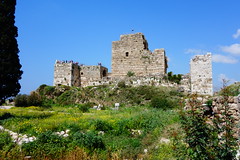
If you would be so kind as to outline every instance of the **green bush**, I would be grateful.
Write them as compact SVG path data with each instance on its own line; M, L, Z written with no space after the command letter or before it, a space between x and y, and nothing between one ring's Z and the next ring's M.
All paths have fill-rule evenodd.
M220 95L224 95L224 94L227 90L227 95L230 96L238 96L240 93L240 82L233 84L226 87L220 90L218 94Z
M165 97L160 96L156 96L152 98L150 104L151 107L156 108L160 108L165 110L166 109L172 108L170 101Z
M119 135L130 135L130 131L131 127L130 129L129 124L130 120L128 119L123 119L119 121L113 126L113 134L118 136Z
M17 107L21 107L36 106L41 106L43 102L41 97L37 92L33 92L29 95L23 94L23 95L21 94L17 95L14 100L16 108Z
M77 132L72 135L72 145L75 146L84 147L92 151L96 149L105 149L105 145L102 139L103 138L91 132L84 133L82 132Z
M113 129L112 126L107 122L99 119L95 121L94 120L94 124L95 130L100 131L105 131L105 132L109 131Z
M4 113L0 113L0 120L8 119L9 118L14 117L11 113L5 112Z
M57 103L63 105L71 105L75 104L74 95L73 97L73 92L70 90L67 91L60 95L57 99Z
M69 144L69 140L70 139L61 137L55 134L51 131L47 131L47 132L42 133L38 136L36 140L32 142L23 144L22 149L25 154L33 156L33 158L40 158L39 155L41 155L42 157L43 154L50 158L59 158L61 154L63 154L67 149L67 145Z
M89 110L91 107L91 103L86 103L84 104L80 104L76 105L80 111L84 112L82 113L89 112Z
M41 106L42 104L42 100L41 96L37 93L36 92L32 92L27 98L27 106Z
M41 95L45 94L44 93L44 88L48 85L44 84L41 84L43 85L40 85L36 91Z
M119 82L118 82L117 86L120 88L125 88L126 86L125 81L121 81Z
M135 75L135 73L131 71L128 71L127 74L128 77L131 77Z
M6 132L0 130L0 150L4 150L4 148L5 148L11 144L12 144L12 140L10 135Z
M44 89L44 94L47 95L53 95L54 90L55 92L55 87L53 86L45 86Z
M197 95L192 95L188 100L190 104L191 108L190 109L181 111L180 113L182 127L185 132L185 141L188 145L186 147L187 153L190 159L201 159L205 160L212 159L235 159L238 147L237 142L237 137L234 136L234 132L235 124L232 116L229 111L229 107L227 103L222 104L223 110L222 116L214 116L213 119L208 119L204 114L204 109L201 104L197 99ZM226 102L229 97L225 95L229 93L224 93L224 101ZM211 101L210 99L209 104L210 106Z
M24 94L20 94L16 96L14 100L16 108L17 107L27 107L28 105L28 95Z
M174 82L175 83L180 84L180 82L182 79L182 75L180 74L176 74L178 75L173 74L173 72L168 72L167 74L167 78L170 82Z

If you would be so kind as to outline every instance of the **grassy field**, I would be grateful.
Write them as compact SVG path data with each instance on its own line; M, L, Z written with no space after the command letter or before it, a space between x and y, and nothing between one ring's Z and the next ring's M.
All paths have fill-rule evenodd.
M51 159L66 160L120 160L124 159L133 160L139 159L154 160L197 159L232 159L236 154L237 143L232 133L232 129L226 129L228 132L227 136L219 136L224 131L224 127L220 128L215 118L211 125L208 116L204 115L204 107L201 107L202 102L196 99L198 95L187 96L172 87L140 86L136 87L130 86L126 86L124 82L119 82L118 86L94 86L82 88L63 86L52 86L42 85L34 92L29 95L18 95L15 99L15 107L5 110L0 108L0 159L25 159L28 155L32 159L47 160ZM226 96L239 94L239 84L228 87L231 92L227 92ZM191 105L191 110L183 110L184 103L187 98ZM104 106L99 110L93 109L93 106L99 105ZM120 103L119 110L114 109L115 103ZM226 94L223 89L219 94Z
M95 110L91 108L89 112L84 113L77 107L64 107L56 106L46 109L31 106L33 107L17 107L7 110L0 110L0 123L3 127L19 134L25 134L28 136L34 136L38 139L29 143L24 143L20 146L10 142L3 143L1 148L0 155L1 159L18 159L27 156L32 156L33 159L141 159L174 159L174 152L172 142L162 142L162 138L171 140L173 133L179 130L179 117L175 110L165 110L153 108L146 106L142 106L122 107L118 110L113 110L109 107L104 110ZM67 137L56 135L57 132L65 131L70 130ZM7 136L2 130L1 135Z

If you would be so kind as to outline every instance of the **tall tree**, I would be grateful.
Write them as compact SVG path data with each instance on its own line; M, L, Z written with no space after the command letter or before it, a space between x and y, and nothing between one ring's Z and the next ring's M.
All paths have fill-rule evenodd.
M16 96L19 92L21 87L19 81L23 72L21 70L21 66L18 55L19 51L17 42L16 38L18 35L18 30L16 26L14 25L15 23L15 12L16 0L0 0L0 103L4 101L5 99L9 97Z

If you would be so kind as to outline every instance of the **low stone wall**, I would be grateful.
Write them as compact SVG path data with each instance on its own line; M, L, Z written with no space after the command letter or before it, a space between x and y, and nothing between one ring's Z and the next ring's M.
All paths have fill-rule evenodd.
M214 113L214 117L216 117L220 119L221 120L227 117L224 116L228 116L231 117L231 122L235 124L236 126L234 129L235 133L235 137L240 137L240 101L240 96L234 96L236 97L231 96L227 97L221 96L217 96L219 97L213 97L212 109ZM221 124L219 125L225 125L225 123Z
M145 77L139 77L135 76L133 77L115 78L109 77L105 77L101 80L89 79L89 82L84 85L84 87L89 86L107 85L117 85L119 82L124 81L126 85L130 85L135 87L138 86L146 85L149 86L157 86L174 87L179 88L179 90L183 92L187 90L181 89L183 88L182 85L177 85L179 84L169 82L163 79L163 76L159 76Z

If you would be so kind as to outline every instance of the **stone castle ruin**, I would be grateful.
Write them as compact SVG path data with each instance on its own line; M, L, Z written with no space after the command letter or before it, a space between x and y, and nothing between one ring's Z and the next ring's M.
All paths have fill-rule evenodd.
M100 64L96 65L89 66L81 65L72 61L56 61L54 68L54 86L63 85L81 87L98 85L107 84L115 84L122 80L130 80L133 85L167 85L162 83L162 78L166 75L168 66L166 54L164 49L155 49L152 53L148 48L148 43L145 37L142 33L137 33L135 34L121 35L119 41L112 41L112 56L111 73L108 72L108 68L105 67ZM185 91L207 95L212 95L212 75L211 54L205 55L199 55L191 60L191 73L189 74L183 75L183 79L180 84L180 87ZM131 74L132 78L128 75Z
M94 85L96 84L90 82L100 81L105 77L107 77L108 71L108 69L100 64L98 65L88 66L82 65L78 65L78 63L74 63L73 61L56 61L54 68L54 86L63 85L79 87L84 86Z

